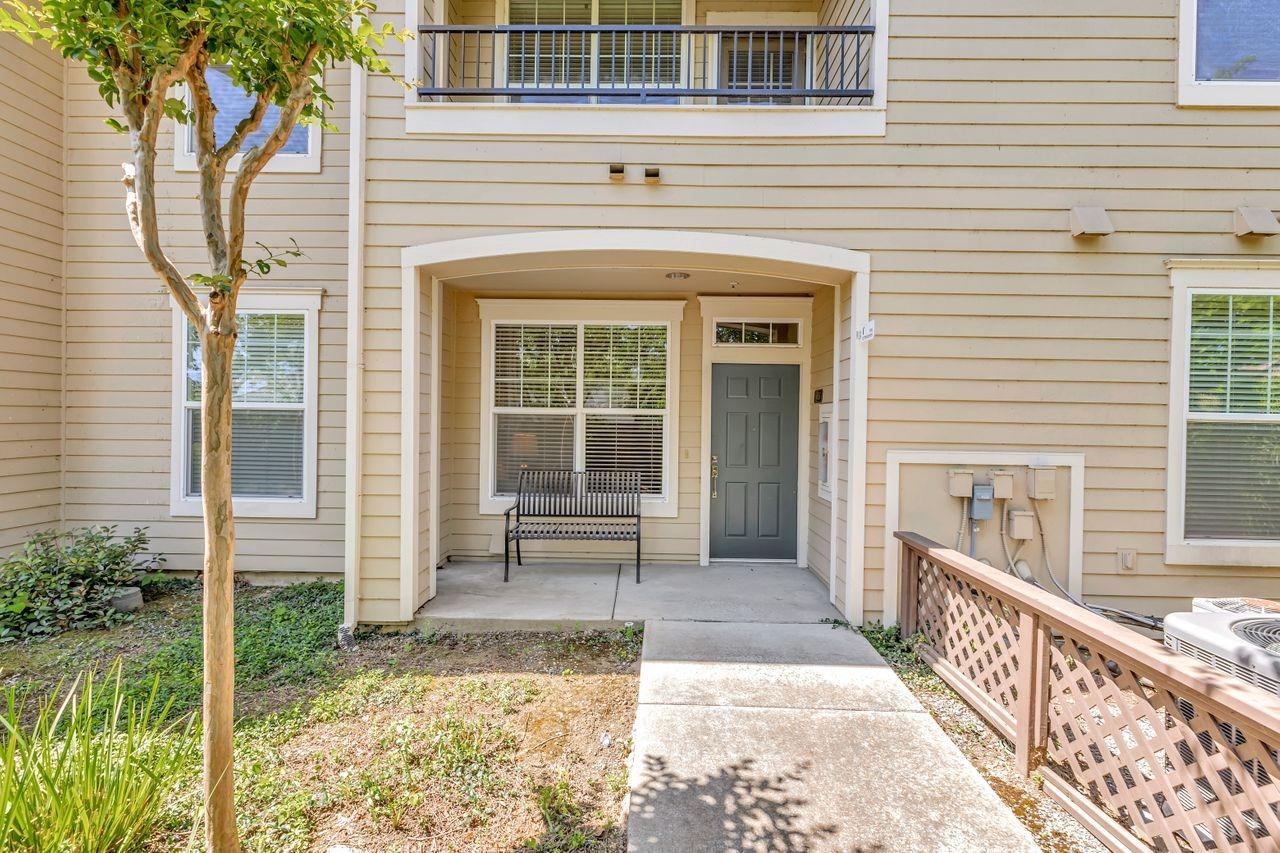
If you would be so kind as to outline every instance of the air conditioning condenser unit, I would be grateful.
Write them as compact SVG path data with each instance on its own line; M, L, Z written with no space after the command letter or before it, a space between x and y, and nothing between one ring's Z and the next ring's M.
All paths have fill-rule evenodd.
M1234 676L1274 694L1280 695L1280 615L1243 615L1233 612L1194 612L1170 614L1164 621L1165 645L1176 652L1195 658L1223 672Z

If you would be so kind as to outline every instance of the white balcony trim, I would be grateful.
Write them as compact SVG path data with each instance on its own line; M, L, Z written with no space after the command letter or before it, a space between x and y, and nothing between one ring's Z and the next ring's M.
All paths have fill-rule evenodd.
M429 103L413 103L406 106L406 132L439 136L475 135L490 136L589 136L666 137L799 138L853 136L873 137L885 134L885 109L876 107L694 104L689 105Z

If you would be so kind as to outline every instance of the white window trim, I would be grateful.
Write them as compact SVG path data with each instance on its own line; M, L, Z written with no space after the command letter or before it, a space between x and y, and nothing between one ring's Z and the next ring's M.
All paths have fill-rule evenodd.
M419 39L407 39L404 49L404 67L415 71L405 94L406 133L443 137L466 135L492 137L529 136L565 136L727 138L741 142L756 139L783 138L880 137L886 134L890 22L890 0L877 0L875 11L875 38L872 48L872 76L874 91L870 106L713 105L709 104L652 105L450 102L420 103L416 91L422 59ZM423 15L422 0L406 3L405 27L415 33ZM433 0L433 21L446 21L446 0ZM497 2L498 22L506 21L506 2ZM691 0L686 1L684 19L692 22Z
M256 287L241 292L237 304L238 309L250 311L304 313L304 354L306 369L304 388L303 498L299 499L281 499L261 498L234 500L234 512L238 518L315 518L317 514L318 390L318 322L323 290L319 288L271 288ZM186 465L185 403L186 317L177 305L172 303L172 378L170 515L179 517L202 516L201 498L186 496L184 485Z
M832 481L835 475L834 455L832 439L835 434L833 426L834 418L834 407L832 403L822 403L819 408L817 433L815 437L815 450L819 467L819 475L817 479L817 495L818 499L829 504L832 499ZM824 423L828 425L826 480L821 478L821 452L822 448L821 429Z
M1175 259L1168 262L1172 292L1172 316L1168 446L1165 562L1177 565L1280 567L1280 541L1236 540L1191 540L1184 535L1185 451L1189 387L1190 301L1195 293L1232 293L1266 291L1280 293L1280 260L1253 259L1206 260L1196 259Z
M263 171L267 173L320 173L322 166L322 141L323 133L321 125L318 121L305 126L308 133L308 153L302 154L279 152L268 162ZM191 124L175 123L173 169L179 173L199 171L195 155L191 150ZM236 154L228 163L227 174L237 172L244 154ZM188 95L184 84L178 96L186 100Z
M589 323L616 324L622 323L665 324L668 329L667 395L668 409L663 465L664 495L642 497L642 516L672 518L678 514L680 330L685 304L684 300L557 300L531 299L477 299L482 328L481 358L480 479L478 510L481 515L500 515L513 504L512 496L496 494L494 467L493 402L494 368L493 338L495 325L509 322L578 324Z
M1178 71L1178 105L1196 107L1257 107L1280 106L1280 81L1200 81L1196 79L1197 9L1198 0L1179 0Z

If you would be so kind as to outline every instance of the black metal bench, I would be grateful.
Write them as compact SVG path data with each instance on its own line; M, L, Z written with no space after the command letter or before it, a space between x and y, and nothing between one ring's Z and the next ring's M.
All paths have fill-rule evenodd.
M523 565L520 544L524 540L624 541L636 541L636 583L640 582L641 533L640 529L641 475L635 471L590 470L586 471L551 470L522 470L519 474L516 503L505 512L504 582L508 582L511 544L515 542L518 565Z

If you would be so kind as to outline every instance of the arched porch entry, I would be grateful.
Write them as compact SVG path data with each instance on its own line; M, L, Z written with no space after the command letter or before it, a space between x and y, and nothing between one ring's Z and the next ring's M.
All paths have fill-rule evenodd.
M724 362L761 363L796 361L794 353L713 346L717 318L757 315L726 306L750 305L764 312L809 297L815 307L805 332L801 406L816 419L820 410L828 412L823 434L832 458L822 497L810 479L814 425L801 420L800 566L812 552L832 597L851 621L862 622L866 412L866 345L856 333L868 321L869 255L825 245L733 234L647 229L590 229L516 233L437 242L405 248L402 253L402 312L400 572L401 613L406 620L435 593L435 569L444 558L479 548L452 528L474 530L484 518L500 528L501 520L485 502L484 464L478 482L465 482L447 468L460 454L450 443L452 416L441 395L450 379L452 312L457 304L482 311L510 310L514 304L528 320L608 302L616 314L652 311L683 300L683 329L673 347L672 426L665 439L672 444L670 500L677 501L688 551L679 558L705 565L711 557L711 384L714 365ZM488 410L483 403L465 418L487 424ZM465 381L492 371L491 357L483 355L483 363ZM469 518L450 520L461 504ZM475 326L492 331L486 319ZM468 495L461 503L452 489ZM822 388L821 404L812 394ZM655 505L654 515L669 514Z

